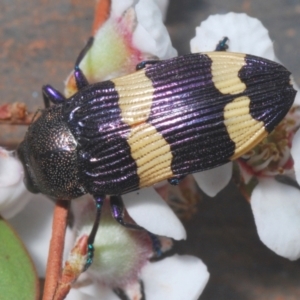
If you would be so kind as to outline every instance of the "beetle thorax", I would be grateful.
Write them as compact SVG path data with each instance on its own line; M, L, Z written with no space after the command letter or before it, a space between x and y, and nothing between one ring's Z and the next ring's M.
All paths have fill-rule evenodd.
M40 192L48 195L53 198L59 198L68 200L79 196L86 193L79 181L78 175L77 152L77 141L62 118L61 109L61 105L56 105L44 111L41 116L30 126L24 140L17 151L25 169L25 182L29 190L33 192Z

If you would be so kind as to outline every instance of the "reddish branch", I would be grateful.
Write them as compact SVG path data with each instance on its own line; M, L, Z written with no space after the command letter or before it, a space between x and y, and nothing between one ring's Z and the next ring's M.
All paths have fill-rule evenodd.
M34 114L35 113L30 113L27 111L27 107L25 103L15 102L16 103L5 104L1 104L0 107L0 124L17 125L27 125L31 124Z
M58 200L55 207L52 226L52 233L47 264L46 276L44 290L43 300L53 300L56 290L59 281L61 277L62 267L62 263L64 246L65 234L67 223L68 209L69 205L69 201L62 200Z
M98 0L96 4L94 17L93 30L93 34L94 36L97 31L108 18L110 13L111 5L111 0Z

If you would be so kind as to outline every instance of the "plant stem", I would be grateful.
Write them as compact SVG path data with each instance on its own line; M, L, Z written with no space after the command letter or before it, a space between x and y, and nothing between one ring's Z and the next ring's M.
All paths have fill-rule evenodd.
M69 206L69 201L63 200L57 200L54 212L52 227L52 233L47 264L45 284L44 289L43 300L52 300L54 297L58 282L60 280L62 268L62 264L64 245L65 234L67 223L68 210Z
M110 13L111 7L111 0L98 0L96 3L94 18L93 29L93 36L101 26L108 18Z

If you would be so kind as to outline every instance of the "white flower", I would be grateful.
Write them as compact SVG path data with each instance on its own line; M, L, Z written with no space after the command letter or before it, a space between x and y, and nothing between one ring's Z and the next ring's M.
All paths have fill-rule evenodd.
M196 29L196 36L191 41L191 51L194 53L199 52L214 51L218 42L225 37L229 37L228 45L229 47L228 52L236 52L250 54L266 58L271 60L275 60L275 55L272 41L271 41L267 30L258 19L250 17L243 13L235 13L231 12L224 15L211 15L204 21Z
M170 208L155 191L152 187L150 188L145 188L136 192L129 193L123 196L125 206L129 213L136 223L145 228L150 232L158 235L170 237L174 238L175 240L179 240L186 239L186 232L182 224Z
M6 219L13 217L15 215L25 207L29 200L28 193L23 183L23 169L21 163L13 156L12 152L7 151L0 147L0 215Z
M300 234L299 230L300 226L300 193L299 189L277 182L273 179L265 179L261 178L254 190L251 197L251 207L254 215L255 221L260 239L271 249L276 253L292 260L298 259L300 256Z
M154 0L161 12L163 19L164 22L166 17L166 16L169 3L169 0Z
M144 283L144 290L147 300L166 300L164 299L180 300L185 299L194 300L198 299L204 288L209 278L206 266L198 259L192 256L180 256L176 255L154 263L148 263L143 269L141 273L141 278ZM66 299L73 300L81 300L85 299L92 300L99 299L99 295L103 300L120 300L112 290L104 286L100 286L95 284L77 289L72 289ZM137 295L140 296L139 287L133 284L128 290L127 293L130 299L140 299L138 298L133 298Z
M128 0L122 1L112 1L111 13L108 12L109 17L104 23L98 24L94 24L94 41L92 46L82 60L79 66L87 78L90 83L98 82L134 72L137 64L144 60L151 59L165 59L173 57L177 55L177 51L173 48L168 32L162 21L162 13L155 2L152 0L140 0L138 1ZM66 81L65 94L68 98L77 91L72 71Z
M111 216L108 203L105 202L101 216L100 226L94 244L95 250L93 263L87 271L80 276L72 292L68 295L67 299L79 299L83 298L82 294L87 294L93 299L97 299L97 295L101 295L101 299L107 300L118 299L112 291L121 290L131 299L141 299L141 288L140 281L143 281L144 291L148 300L170 299L174 300L189 299L198 299L208 280L209 276L205 265L197 257L176 255L157 262L148 262L153 255L153 243L147 231L129 230L117 223ZM173 212L168 212L163 201L161 200L148 189L146 193L139 195L139 199L135 199L131 203L147 201L146 197L157 198L154 202L147 203L146 211L156 211L156 214L150 213L145 223L148 230L154 222L157 228L169 226L168 235L174 238L185 236L184 229L179 237L177 227L182 227ZM93 224L94 214L94 206L92 198L85 198L81 200L77 200L72 203L75 220L74 228L76 235L80 237L89 233ZM169 248L168 238L158 237L161 242L163 252ZM136 211L144 216L145 208L141 205ZM128 199L136 198L136 194L132 193L127 196Z
M300 235L299 231L300 209L300 190L280 183L273 176L280 174L286 174L293 177L293 158L295 163L296 178L299 184L300 174L300 133L296 134L295 138L292 142L293 135L300 124L299 107L293 107L288 115L269 137L238 161L242 177L245 184L249 189L253 184L250 202L260 239L272 250L276 253L292 260L300 257ZM229 38L228 51L246 53L278 61L274 53L273 44L268 34L261 22L244 14L228 13L229 14L211 16L197 28L197 35L191 42L192 52L207 51L213 51L217 43L226 36ZM221 177L218 168L208 173L213 179ZM220 188L214 188L211 184L212 189L206 193L213 195L218 192ZM295 104L300 102L298 92ZM229 178L225 176L222 181L226 182Z
M138 23L133 35L133 42L136 47L143 53L147 53L151 55L160 59L165 59L173 57L177 55L177 51L172 47L170 38L166 28L162 22L162 16L161 12L154 1L150 0L140 0L135 8L137 16Z

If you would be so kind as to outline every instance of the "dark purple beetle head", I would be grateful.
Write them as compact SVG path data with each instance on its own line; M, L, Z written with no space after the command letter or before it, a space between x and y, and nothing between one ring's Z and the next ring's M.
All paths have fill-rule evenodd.
M41 115L29 128L24 140L19 146L17 150L18 155L23 165L25 172L24 182L28 190L34 193L42 193L54 198L69 200L85 194L83 186L79 184L77 157L77 142L70 130L62 119L61 109L61 105L55 105L50 108L43 111Z

